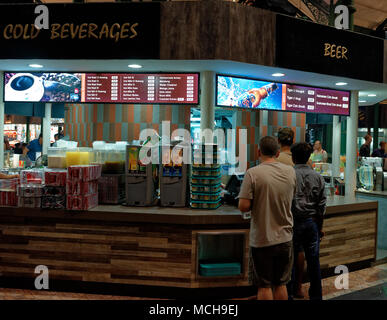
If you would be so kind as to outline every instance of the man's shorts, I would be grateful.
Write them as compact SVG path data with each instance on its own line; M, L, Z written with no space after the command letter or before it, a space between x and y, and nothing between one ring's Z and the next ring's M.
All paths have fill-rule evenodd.
M268 288L285 285L291 280L292 269L294 256L293 251L293 245L291 240L290 242L282 243L277 245L259 248L253 247L251 249L256 283L258 287Z

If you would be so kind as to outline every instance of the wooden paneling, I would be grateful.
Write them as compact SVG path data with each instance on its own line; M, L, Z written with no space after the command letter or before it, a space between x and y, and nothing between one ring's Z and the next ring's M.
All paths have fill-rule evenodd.
M275 14L271 12L223 1L202 1L198 2L182 2L178 4L171 2L161 2L161 12L160 59L183 59L187 60L194 59L210 59L229 60L273 66L275 54ZM252 30L259 30L259 32L252 32Z
M0 223L0 273L4 276L35 277L34 270L36 266L42 264L48 266L51 279L62 279L116 283L157 285L183 287L190 287L191 275L191 255L192 251L191 230L180 227L117 223L111 223L103 226L97 221L93 221L77 223L56 223L51 219L47 219L45 224L32 218L27 218L17 223Z
M321 242L320 251L320 263L322 269L350 263L372 259L376 258L376 232L377 214L375 210L363 213L350 214L343 216L326 217L324 225L325 236Z

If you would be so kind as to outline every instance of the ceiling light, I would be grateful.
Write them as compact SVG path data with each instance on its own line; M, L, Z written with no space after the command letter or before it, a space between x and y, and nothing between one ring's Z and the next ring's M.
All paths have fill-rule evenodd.
M275 77L282 77L286 75L283 73L273 73L272 76Z
M34 68L43 68L43 65L37 64L29 64L29 67Z
M359 103L364 103L368 101L365 100L359 100Z
M129 64L128 66L129 68L138 69L142 68L142 66L138 64Z
M368 94L368 97L376 97L378 95L374 94Z
M336 86L344 86L348 84L349 83L343 82L338 82L337 81Z

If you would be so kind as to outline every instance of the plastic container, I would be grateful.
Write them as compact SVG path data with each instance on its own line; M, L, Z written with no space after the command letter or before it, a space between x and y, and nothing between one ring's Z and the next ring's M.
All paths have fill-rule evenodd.
M192 184L191 187L191 191L194 192L203 193L201 192L212 193L217 193L221 191L221 185L219 182L218 184L212 185L208 185Z
M217 185L221 182L220 181L221 176L219 175L215 177L199 176L192 176L191 183L197 185L195 184L208 185Z
M126 144L121 143L119 144L106 144L106 150L105 163L103 164L102 171L103 174L120 174L125 172L125 162L126 148Z
M78 149L67 150L66 153L66 163L67 167L75 165L89 165L93 160L93 152L91 148L76 148Z
M49 148L48 149L47 155L48 161L48 168L66 168L66 150L65 148L51 147Z
M241 264L236 262L234 263L200 263L199 266L199 274L203 276L227 276L240 275L241 273Z
M220 201L220 192L212 194L208 193L192 193L191 195L191 199L197 201Z
M191 200L191 208L198 209L209 209L213 210L219 208L221 205L222 204L218 201L209 201L205 202L203 201L199 201Z

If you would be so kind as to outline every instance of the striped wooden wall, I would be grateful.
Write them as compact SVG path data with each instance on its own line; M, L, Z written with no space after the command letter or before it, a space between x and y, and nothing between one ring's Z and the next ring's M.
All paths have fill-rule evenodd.
M233 126L237 129L237 133L236 139L237 149L236 153L238 157L239 147L239 129L247 129L247 157L248 161L247 168L253 167L257 164L258 156L257 152L258 150L258 145L260 137L260 111L242 110L238 109L235 112L233 119Z
M346 265L350 263L371 259L375 259L376 255L376 235L377 211L369 211L362 213L348 214L340 216L328 216L324 221L324 227L325 235L321 243L320 250L320 263L322 269L333 267L340 265Z
M148 128L152 128L161 133L161 125L162 121L171 121L171 133L178 128L190 129L190 106L171 105L134 105L112 104L74 104L72 105L67 105L68 109L65 113L65 133L69 135L71 140L79 141L79 146L91 146L93 141L102 140L108 142L138 140L141 130Z
M260 135L263 136L269 135L270 136L276 136L278 130L282 127L290 127L295 133L295 142L305 142L306 124L306 114L304 113L280 112L276 112L264 110L261 111L260 126Z

